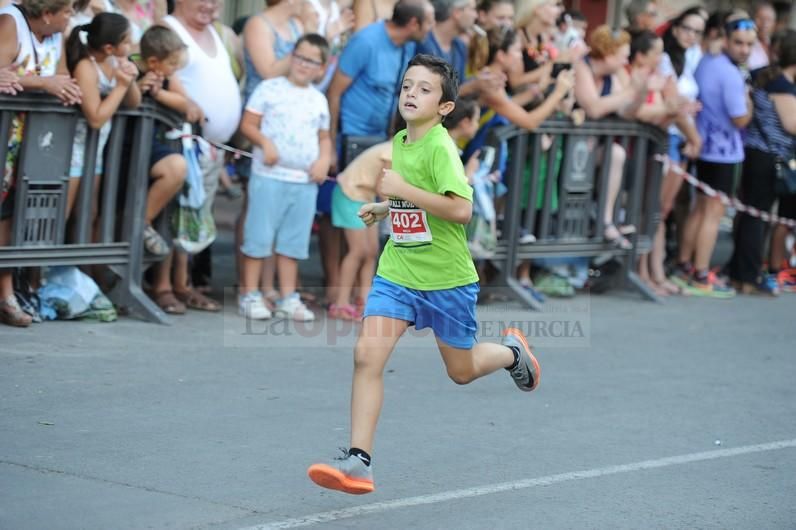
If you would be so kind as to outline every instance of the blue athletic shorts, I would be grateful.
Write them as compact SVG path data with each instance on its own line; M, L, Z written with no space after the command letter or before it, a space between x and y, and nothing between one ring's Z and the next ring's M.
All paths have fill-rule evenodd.
M431 327L436 337L452 347L462 349L471 349L476 342L477 326L475 307L480 288L478 282L449 289L426 291L408 289L376 275L365 306L364 317L373 316L382 316L410 322L419 330Z

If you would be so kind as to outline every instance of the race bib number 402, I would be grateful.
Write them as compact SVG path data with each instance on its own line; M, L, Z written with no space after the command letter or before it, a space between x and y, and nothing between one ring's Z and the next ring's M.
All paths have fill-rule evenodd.
M392 198L389 200L390 214L391 236L394 243L427 242L432 241L432 235L429 226L425 210L419 208L411 202Z

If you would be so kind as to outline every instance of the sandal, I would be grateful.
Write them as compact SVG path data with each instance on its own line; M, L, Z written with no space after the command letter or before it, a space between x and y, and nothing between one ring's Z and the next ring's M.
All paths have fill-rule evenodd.
M185 314L187 309L185 304L178 300L173 291L167 290L169 291L161 291L153 294L154 301L165 313L179 315Z
M664 290L667 294L676 295L683 295L687 294L686 291L679 286L672 282L667 279L662 280L653 282L659 287Z
M163 238L151 225L147 225L143 232L143 240L146 251L155 256L160 257L164 257L168 255L170 251L169 246Z
M335 304L331 304L328 310L329 317L335 319L358 322L362 320L362 316L352 304L341 305Z
M33 318L22 310L15 296L13 294L4 300L0 300L0 321L8 325L16 327L27 327L32 323Z
M633 247L632 243L626 238L622 234L616 226L612 223L606 225L603 236L605 241L620 250L631 250Z
M176 298L181 302L185 304L188 309L193 309L211 312L219 312L221 308L220 304L216 301L207 297L201 293L193 289L190 288L186 291L173 291Z

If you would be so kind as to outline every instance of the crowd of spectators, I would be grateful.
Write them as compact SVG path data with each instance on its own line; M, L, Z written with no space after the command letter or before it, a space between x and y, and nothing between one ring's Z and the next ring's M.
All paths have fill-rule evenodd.
M760 210L796 219L796 196L783 191L782 168L796 158L796 37L774 5L763 0L749 9L710 13L698 5L663 21L653 0L631 0L626 7L626 28L588 27L585 17L554 0L352 0L266 0L264 10L234 23L237 33L220 22L223 0L19 0L0 7L0 94L43 91L83 111L75 137L66 212L70 216L80 183L93 178L100 189L104 149L115 110L150 98L183 114L210 143L202 143L198 161L207 198L201 208L212 216L214 195L221 190L235 197L235 177L243 191L236 234L240 315L263 320L275 315L305 321L316 318L313 301L333 318L359 321L378 255L379 229L366 227L355 215L360 205L375 199L380 171L390 167L392 135L401 128L396 108L403 72L410 59L420 52L441 57L454 66L460 81L458 108L445 124L462 154L468 177L476 171L484 129L509 124L532 131L551 116L569 118L574 129L586 119L617 117L649 123L668 131L669 149L660 196L662 216L650 253L639 257L639 275L659 296L686 294L725 299L739 292L775 295L795 287L790 230L742 213L734 216L733 257L725 267L711 268L717 237L730 212L716 197L683 185L681 170L692 172L703 182ZM202 258L178 250L152 227L157 217L182 189L188 171L186 161L158 129L153 140L144 247L160 260L147 277L150 296L166 313L179 314L192 310L219 311L221 307L202 283ZM628 154L618 142L596 148L596 160L609 159L602 239L621 250L631 249L634 227L622 223L623 182ZM571 295L584 281L564 268L524 262L515 273L534 298ZM17 157L24 134L24 117L16 116L11 127L3 173L0 246L10 242ZM297 263L309 258L310 233L317 230L325 279L324 292L304 292ZM0 321L19 327L32 321L16 301L11 270L0 270ZM83 175L83 148L87 127L101 131L95 175ZM347 142L365 139L373 146L354 160L344 160ZM233 163L215 144L233 144L254 154Z

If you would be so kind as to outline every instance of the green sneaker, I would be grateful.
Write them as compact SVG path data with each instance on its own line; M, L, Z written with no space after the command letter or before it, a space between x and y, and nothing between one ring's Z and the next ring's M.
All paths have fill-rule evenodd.
M707 297L721 299L726 299L733 298L736 294L735 289L729 286L724 285L716 280L715 275L710 275L705 282L692 278L687 287L687 292L695 296Z
M368 467L362 460L343 449L344 455L336 458L331 464L313 464L308 469L308 476L313 482L322 487L351 494L365 494L375 491L372 464Z

